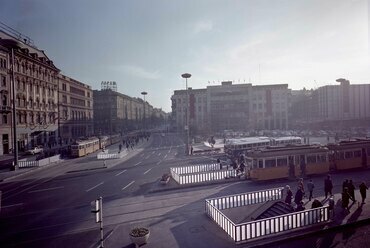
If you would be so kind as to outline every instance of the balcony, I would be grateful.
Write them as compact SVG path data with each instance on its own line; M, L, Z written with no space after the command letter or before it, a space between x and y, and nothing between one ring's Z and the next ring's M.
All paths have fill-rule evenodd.
M7 114L11 112L11 107L9 106L0 106L0 113L5 114Z

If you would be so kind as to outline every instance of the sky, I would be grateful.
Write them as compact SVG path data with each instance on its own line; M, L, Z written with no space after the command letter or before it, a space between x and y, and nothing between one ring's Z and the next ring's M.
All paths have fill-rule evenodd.
M236 83L251 83L255 85L278 84L289 84L290 89L315 88L330 84L338 84L334 81L339 78L346 78L353 84L370 83L369 43L370 3L366 0L180 0L0 0L0 21L31 38L39 49L45 50L47 55L61 71L65 75L92 86L93 89L100 89L101 81L117 81L118 91L133 97L142 97L141 91L149 92L145 99L155 107L161 108L167 112L171 111L171 96L174 90L185 89L185 81L180 74L189 73L193 75L188 81L188 86L194 88L204 88L210 85L219 85L221 81L232 81Z

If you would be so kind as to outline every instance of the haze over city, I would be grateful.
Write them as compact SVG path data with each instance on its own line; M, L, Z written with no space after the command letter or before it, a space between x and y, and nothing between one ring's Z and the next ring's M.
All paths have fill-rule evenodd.
M181 77L182 73L189 72L193 75L189 82L189 86L195 88L203 88L209 85L216 85L225 80L231 80L235 83L271 84L278 83L287 83L291 89L316 88L323 85L336 84L335 80L341 77L348 78L352 84L369 83L369 5L367 0L292 1L112 1L9 1L1 0L0 16L2 20L6 20L6 24L31 38L36 46L44 50L61 71L80 81L90 85L95 89L100 89L101 81L117 81L119 92L140 98L140 92L144 90L148 92L147 100L157 107L162 107L166 112L171 110L170 97L174 90L185 88L185 81Z

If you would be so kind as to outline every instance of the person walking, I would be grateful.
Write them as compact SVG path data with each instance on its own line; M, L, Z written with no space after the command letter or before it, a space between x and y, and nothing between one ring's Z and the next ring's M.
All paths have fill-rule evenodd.
M304 195L302 188L299 186L297 191L295 195L294 201L297 205L298 207L301 203Z
M313 197L313 191L314 187L315 187L313 182L311 178L307 185L307 188L309 192L309 200L310 202Z
M286 192L285 203L288 203L286 204L291 205L293 196L293 194L291 190L289 185L286 185Z
M348 185L347 183L348 187L348 192L351 197L353 202L356 202L355 197L355 187L352 180L349 180Z
M345 188L348 188L348 182L349 184L348 179L345 179L342 184L342 190L343 192Z
M324 182L324 189L325 193L325 197L326 199L329 192L330 195L329 196L333 195L332 194L333 185L332 180L330 175L327 175L327 177Z
M349 193L348 192L348 188L344 188L344 191L342 193L342 207L345 212L346 209L349 213L350 212L349 208L348 204L349 206L349 200L351 199L353 200Z
M366 190L368 190L368 188L366 184L364 183L366 182L362 182L359 186L359 188L362 200L362 204L365 204L366 194Z

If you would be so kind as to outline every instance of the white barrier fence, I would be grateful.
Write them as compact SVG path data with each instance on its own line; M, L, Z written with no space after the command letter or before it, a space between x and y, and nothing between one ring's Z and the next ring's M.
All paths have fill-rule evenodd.
M220 164L206 164L204 165L196 165L181 167L171 167L170 169L171 175L174 180L180 184L190 184L206 182L210 181L223 180L230 178L234 178L238 176L237 170L220 170Z
M273 234L281 233L285 231L308 226L330 220L330 211L328 206L297 212L249 222L238 224L233 223L227 216L220 211L221 209L233 208L253 204L262 203L269 200L277 200L282 198L283 194L282 192L283 188L277 188L262 191L250 192L243 194L239 194L216 198L206 200L205 209L207 215L212 219L236 242L246 241L248 240Z
M60 156L59 154L54 156L46 158L36 161L18 161L18 166L19 168L23 168L38 167L48 165L48 164L57 162L60 160Z
M97 159L117 159L122 158L127 155L127 152L125 151L123 151L119 153L104 153L102 152L97 154Z

